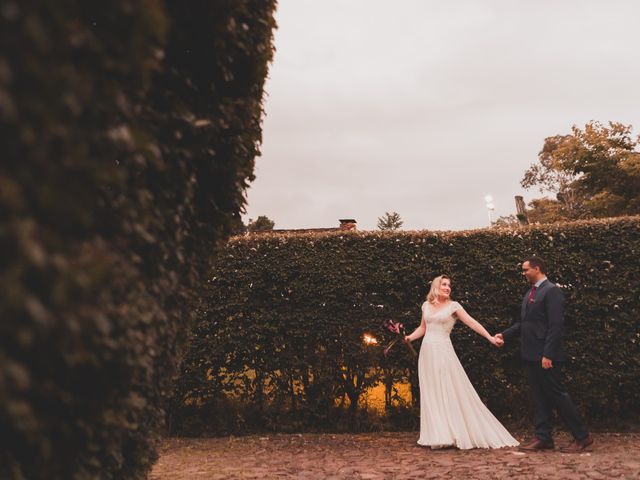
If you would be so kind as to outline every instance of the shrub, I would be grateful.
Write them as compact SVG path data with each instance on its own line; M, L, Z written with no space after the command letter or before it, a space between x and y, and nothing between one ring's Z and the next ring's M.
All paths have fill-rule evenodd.
M412 391L417 394L415 364L401 347L394 349L386 362L377 347L365 347L362 341L363 332L373 332L383 344L388 340L380 327L384 319L400 320L412 331L420 322L420 308L428 289L428 281L443 272L452 276L454 297L493 334L503 330L518 316L521 298L528 288L519 270L521 260L534 253L548 259L550 280L562 285L567 297L565 337L571 360L567 365L568 383L579 409L592 421L638 421L640 387L640 285L637 281L640 217L622 218L510 229L449 232L343 232L316 234L269 234L232 238L214 270L207 307L199 318L178 385L176 405L188 405L176 417L176 431L185 434L223 433L208 418L224 414L214 406L233 398L235 418L243 417L243 407L255 420L243 422L243 431L254 429L297 430L365 428L352 407L353 423L345 422L344 408L356 405L368 387L391 376L393 381L412 381ZM468 328L459 325L453 330L453 342L460 359L483 400L504 421L521 424L528 416L528 391L516 348L496 349ZM389 411L389 422L410 426L405 417ZM225 425L224 433L233 432L233 425Z
M4 150L0 171L0 406L0 477L5 478L143 478L151 467L164 420L164 410L189 327L195 317L205 276L216 248L236 228L260 143L263 86L272 51L274 1L198 1L114 0L110 2L3 0L0 4L0 136Z

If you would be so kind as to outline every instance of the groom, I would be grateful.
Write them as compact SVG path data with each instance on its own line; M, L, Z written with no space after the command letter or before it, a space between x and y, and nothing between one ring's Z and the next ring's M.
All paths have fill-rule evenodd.
M531 451L554 449L551 420L552 408L555 408L572 433L574 441L561 451L569 453L581 452L593 443L593 439L578 416L572 401L562 382L562 366L565 360L565 354L562 339L564 296L560 288L547 279L545 262L540 257L531 257L522 264L522 273L532 286L523 299L520 319L496 337L508 342L519 335L521 340L521 355L525 363L535 408L535 438L530 443L520 446L520 450Z

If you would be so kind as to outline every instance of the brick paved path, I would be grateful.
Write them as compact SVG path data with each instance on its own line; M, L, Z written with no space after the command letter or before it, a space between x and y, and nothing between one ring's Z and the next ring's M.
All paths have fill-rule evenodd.
M247 479L261 478L294 479L402 479L459 478L575 479L640 478L640 434L596 434L594 447L591 452L579 454L564 454L557 451L525 454L514 449L486 450L430 450L416 445L417 433L413 432L402 433L277 435L199 439L177 438L167 439L161 449L161 456L150 476L150 480ZM569 443L569 436L561 434L556 437L556 446ZM515 436L522 442L522 436Z

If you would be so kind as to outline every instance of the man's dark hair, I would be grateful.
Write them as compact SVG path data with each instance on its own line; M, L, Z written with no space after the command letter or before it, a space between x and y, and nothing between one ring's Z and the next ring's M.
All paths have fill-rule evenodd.
M531 256L525 260L525 262L529 262L531 268L539 268L541 273L546 274L547 270L546 262L541 258L536 256Z

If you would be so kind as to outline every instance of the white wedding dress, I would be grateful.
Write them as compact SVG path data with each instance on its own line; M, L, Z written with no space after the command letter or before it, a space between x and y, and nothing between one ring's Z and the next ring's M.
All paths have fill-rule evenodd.
M496 448L520 445L518 441L513 438L482 402L468 378L455 352L450 339L450 333L456 321L453 313L462 307L458 302L452 302L439 310L434 310L429 303L425 302L422 307L422 314L426 324L426 330L420 351L418 362L418 372L420 392L420 430L419 445L437 448L453 445L461 449L482 448Z

